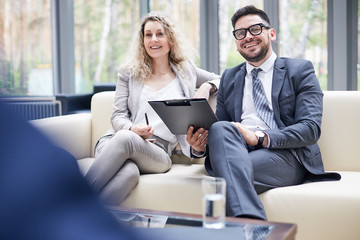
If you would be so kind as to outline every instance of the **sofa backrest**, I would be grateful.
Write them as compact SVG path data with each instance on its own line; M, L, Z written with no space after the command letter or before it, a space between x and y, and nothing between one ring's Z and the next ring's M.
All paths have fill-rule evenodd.
M360 91L324 91L324 107L322 127L322 133L319 142L323 158L325 169L328 171L360 171L360 153L359 134L360 104ZM92 150L97 141L111 126L110 119L113 109L113 104L115 93L113 90L108 92L102 92L98 93L93 96L91 105L92 119ZM210 99L210 104L215 111L216 99L214 97Z
M359 128L360 110L360 91L324 91L324 105L322 127L322 131L319 143L321 150L325 168L328 171L360 171L360 147L359 138L360 132Z

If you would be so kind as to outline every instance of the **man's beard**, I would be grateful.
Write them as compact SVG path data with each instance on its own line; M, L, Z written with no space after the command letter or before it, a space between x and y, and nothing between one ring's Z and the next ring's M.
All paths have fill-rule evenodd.
M240 50L239 51L240 54L249 62L258 62L264 59L264 58L267 54L269 50L270 45L268 44L269 45L262 46L260 51L257 55L253 56L250 56L246 54Z

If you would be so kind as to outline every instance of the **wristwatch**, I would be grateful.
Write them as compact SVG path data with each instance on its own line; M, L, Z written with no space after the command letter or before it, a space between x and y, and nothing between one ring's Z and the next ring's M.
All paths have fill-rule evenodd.
M255 134L258 139L258 142L256 146L257 148L261 148L264 140L265 138L265 133L261 131L255 131Z
M213 83L209 82L206 83L209 83L212 87L210 95L214 95L218 90L217 86Z

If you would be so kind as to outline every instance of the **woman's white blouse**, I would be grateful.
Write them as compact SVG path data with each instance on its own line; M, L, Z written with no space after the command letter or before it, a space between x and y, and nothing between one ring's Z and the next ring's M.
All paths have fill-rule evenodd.
M145 113L146 113L148 117L149 123L154 129L154 135L155 135L169 142L169 147L168 151L170 155L172 150L177 144L177 136L170 132L170 131L165 124L158 115L153 109L147 101L159 100L182 99L186 97L181 87L179 79L177 77L166 86L161 89L156 90L145 84L144 84L140 98L139 108L132 122L135 124L141 123L146 124Z

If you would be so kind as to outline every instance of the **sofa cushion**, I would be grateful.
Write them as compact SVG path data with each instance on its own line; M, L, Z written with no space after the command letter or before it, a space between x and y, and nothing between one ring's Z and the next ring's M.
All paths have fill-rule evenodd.
M204 166L201 164L194 164L190 165L182 164L174 164L168 172L163 174L145 174L140 176L140 181L136 187L121 205L123 206L170 211L201 214L201 201L202 197L201 188L201 179L207 175Z
M173 164L170 170L166 173L154 174L144 174L140 176L140 179L138 184L128 197L121 205L123 206L173 211L193 213L201 213L201 201L195 203L189 200L197 199L201 200L201 191L200 180L207 175L206 171L203 164ZM82 174L85 175L95 158L84 158L77 161ZM158 199L168 199L165 201L158 201Z
M268 217L270 221L290 222L297 223L299 228L297 238L302 239L359 239L360 233L359 223L360 219L360 172L344 172L340 172L342 177L340 181L331 181L308 183L300 185L273 189L262 194L260 196L265 208ZM314 226L314 219L319 219Z

